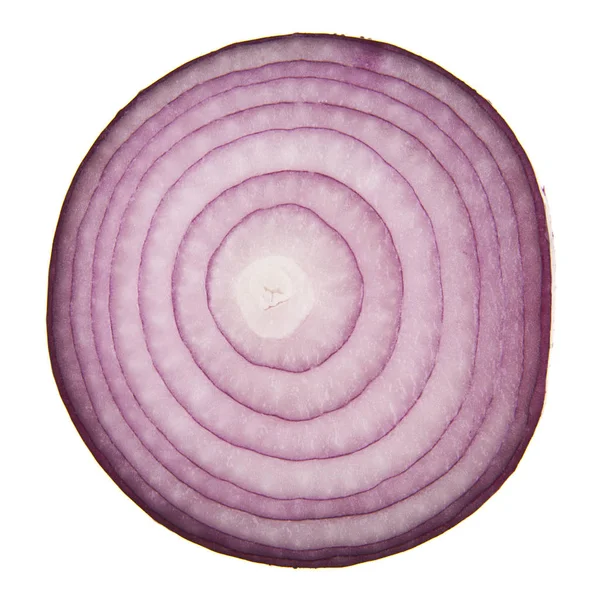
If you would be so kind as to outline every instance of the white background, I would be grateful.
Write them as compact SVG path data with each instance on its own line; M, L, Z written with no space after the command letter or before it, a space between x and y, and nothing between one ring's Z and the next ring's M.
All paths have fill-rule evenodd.
M0 308L1 330L0 501L1 597L10 599L181 598L355 598L388 595L395 598L572 598L597 598L596 550L597 392L596 244L598 228L596 84L598 49L591 2L461 1L286 1L206 2L114 0L53 2L6 2L0 16L1 67ZM477 513L446 534L404 554L340 570L292 570L258 565L219 555L185 541L154 522L121 493L92 458L71 423L55 388L46 349L45 326L46 277L54 229L64 195L81 159L104 126L141 89L184 62L235 41L298 31L325 32L369 37L399 45L435 61L471 85L492 102L516 132L546 189L553 228L556 265L554 332L546 404L537 432L515 475Z

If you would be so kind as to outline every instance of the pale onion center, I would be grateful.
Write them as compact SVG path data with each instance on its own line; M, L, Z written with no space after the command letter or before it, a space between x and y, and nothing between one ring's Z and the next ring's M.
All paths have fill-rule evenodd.
M307 317L312 309L315 299L313 287L307 275L295 261L287 257L273 255L256 260L248 265L240 274L235 283L235 298L249 328L261 337L279 339L290 336Z

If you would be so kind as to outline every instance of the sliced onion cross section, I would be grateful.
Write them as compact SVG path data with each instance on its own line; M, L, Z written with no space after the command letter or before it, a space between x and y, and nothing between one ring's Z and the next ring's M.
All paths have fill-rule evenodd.
M550 257L545 210L530 163L510 129L486 100L441 68L404 50L367 40L336 36L299 34L237 44L191 62L149 87L127 106L99 137L72 182L57 228L50 271L48 314L49 351L59 391L79 432L101 465L134 501L159 522L188 539L216 551L259 562L294 567L345 566L401 552L446 531L481 506L515 469L536 427L543 403L550 334Z

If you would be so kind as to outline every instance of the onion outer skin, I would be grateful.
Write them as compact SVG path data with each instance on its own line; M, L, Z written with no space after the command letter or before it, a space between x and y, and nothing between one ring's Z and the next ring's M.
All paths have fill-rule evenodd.
M551 283L549 238L543 201L530 162L510 129L489 103L462 82L432 63L398 48L376 42L333 36L298 34L291 36L246 42L228 47L184 65L143 92L115 118L91 149L78 171L65 200L57 230L50 267L48 307L48 336L51 361L58 388L71 417L80 434L96 459L123 491L156 520L187 539L219 552L258 562L295 567L313 567L344 566L375 559L406 550L442 533L465 518L485 502L496 491L515 469L530 440L539 418L543 403L550 336ZM155 97L168 92L172 89L183 91L186 78L196 71L201 72L205 62L223 57L235 52L262 45L268 52L268 46L293 47L300 53L303 46L308 54L312 42L319 51L326 52L327 46L333 54L337 48L347 47L349 67L344 71L356 71L367 82L376 80L376 85L385 86L387 76L378 76L369 73L383 68L390 62L395 61L401 65L403 61L415 69L413 77L418 80L418 68L423 71L422 79L436 75L439 93L447 90L442 87L447 85L452 91L457 101L473 101L484 114L483 128L490 128L492 136L500 137L499 145L508 146L505 160L510 164L516 160L521 174L510 181L505 180L500 184L514 189L508 193L517 201L522 186L528 185L527 217L523 219L515 217L517 233L521 244L520 257L522 261L533 254L536 258L537 268L528 270L524 262L520 270L521 288L520 292L522 336L525 340L525 330L533 341L531 350L522 343L520 349L523 365L519 383L528 389L527 393L517 398L512 411L512 418L492 459L465 491L443 507L441 511L434 512L398 534L374 539L366 537L365 544L349 543L342 545L335 544L312 547L307 533L303 547L280 547L259 541L261 534L258 530L252 539L247 538L200 523L182 509L183 503L177 507L171 498L166 498L164 489L154 490L135 470L120 448L109 441L111 432L105 429L106 425L99 426L94 405L83 401L74 391L78 389L76 366L66 358L65 348L69 344L64 335L64 319L68 318L70 330L84 340L83 330L73 315L78 313L81 297L90 292L90 302L96 301L92 291L83 289L75 271L70 280L64 265L72 265L75 270L86 258L65 259L68 252L63 246L72 234L69 220L77 213L86 209L94 178L98 178L96 161L106 163L112 155L105 145L110 144L118 148L118 143L113 143L111 136L128 119L135 120L137 115L143 115L144 107L154 104L159 111L161 104ZM288 493L283 490L272 490L272 496L255 505L256 514L262 519L279 519L282 527L286 526L285 520L278 516L288 509L290 528L303 519L311 524L322 518L321 523L337 523L345 519L368 519L368 515L376 515L379 510L375 509L368 513L365 507L374 505L375 501L370 498L366 500L356 500L355 508L345 513L325 513L320 518L318 511L334 510L335 503L344 506L350 505L350 501L342 499L363 494L365 499L369 490L383 486L390 489L393 483L386 483L386 478L380 476L380 480L373 485L367 484L362 492L346 490L337 495L306 497L299 483ZM306 413L293 409L279 414L275 413L277 402L264 408L251 403L251 399L236 398L246 411L255 411L269 416L270 420L280 418L288 421L288 427L302 427L313 420L323 419L339 410L357 410L357 399L339 397L338 403L318 410L315 406ZM238 488L234 497L238 495L240 504L229 509L235 515L246 510L259 495L267 496L262 489L246 490L238 479L229 483ZM386 360L397 348L401 348L401 333L409 323L409 304L407 304L407 316L397 317L397 338L388 338L387 345L380 348L380 360ZM401 262L396 271L397 288L402 296L411 290L408 260L404 266ZM285 450L275 447L250 448L246 451L263 453L265 464L273 464L269 460ZM325 446L325 441L321 441L324 460L343 460L339 449ZM477 314L483 307L483 292L485 288L487 297L492 295L480 282L477 303L471 310L472 315ZM151 411L148 405L140 411L131 406L126 409L119 406L118 411L131 410L130 418L141 418L141 411L147 418ZM63 290L74 285L76 292L70 299L69 316L63 311L65 300ZM150 434L160 439L157 446L167 452L171 451L160 435L167 439L172 433L161 431L158 426L160 433ZM390 433L373 424L377 437L371 443L373 448ZM350 452L373 452L365 441L356 442ZM437 264L442 278L443 248L441 239L441 247L437 249ZM307 461L318 459L305 451L298 460ZM93 389L96 380L88 375L84 386ZM370 381L374 382L383 376L372 368ZM237 388L218 388L231 396L239 392ZM329 139L347 144L347 132L343 137L333 136ZM526 381L522 384L525 366L535 372L535 377L528 373ZM309 139L308 124L297 128L301 133L305 129L304 139ZM149 138L150 142L160 134L163 128L157 128ZM505 280L506 295L514 285L512 281ZM378 90L374 93L375 99L371 101L378 106L379 94L384 93ZM386 121L378 123L382 131L385 127L391 130ZM421 493L427 486L413 489L413 493ZM471 366L471 381L474 381L476 370ZM410 465L404 471L394 476L398 478L410 470ZM504 328L509 323L507 317L502 314ZM453 417L458 424L457 416L461 409L455 406L456 413ZM299 122L303 115L290 115ZM352 143L351 148L361 148L360 143ZM357 115L354 122L368 118ZM135 154L126 157L130 165ZM75 238L79 244L79 226ZM405 415L412 409L405 405ZM332 509L320 508L330 503ZM504 359L496 356L497 365ZM403 489L397 482L396 492ZM252 109L242 109L249 115ZM477 419L483 424L483 414ZM441 280L440 287L444 294L444 286ZM489 403L484 411L491 411ZM251 444L259 444L257 437ZM346 107L347 114L354 109ZM327 108L321 107L323 116ZM490 152L494 159L501 159ZM533 223L528 215L534 215ZM474 251L478 252L478 246L474 245ZM440 356L446 356L440 348ZM445 473L451 473L452 465ZM397 252L399 262L402 254ZM221 493L228 498L226 490ZM345 534L336 534L337 539ZM447 179L447 190L451 187ZM256 114L262 109L257 106ZM245 117L239 116L239 123ZM441 345L443 335L439 334ZM268 79L263 86L268 87ZM90 422L98 424L91 427ZM359 389L358 396L364 391ZM314 118L318 110L314 109ZM336 109L330 109L332 115ZM399 281L399 274L404 280ZM88 326L93 329L93 322ZM256 87L261 84L253 82ZM432 105L436 100L430 99ZM134 433L142 435L138 430ZM464 234L464 241L468 234ZM399 308L393 307L398 312Z

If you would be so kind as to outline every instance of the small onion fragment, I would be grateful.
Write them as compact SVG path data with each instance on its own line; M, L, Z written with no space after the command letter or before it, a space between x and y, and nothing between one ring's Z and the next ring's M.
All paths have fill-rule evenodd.
M539 420L544 396L550 333L551 278L549 241L544 205L530 163L510 129L486 100L437 65L388 44L339 36L298 34L236 44L188 63L140 93L102 133L79 168L64 203L55 238L49 277L48 338L55 379L71 418L92 453L121 489L158 522L192 541L219 552L258 562L295 567L347 566L404 551L446 531L481 506L516 468Z

